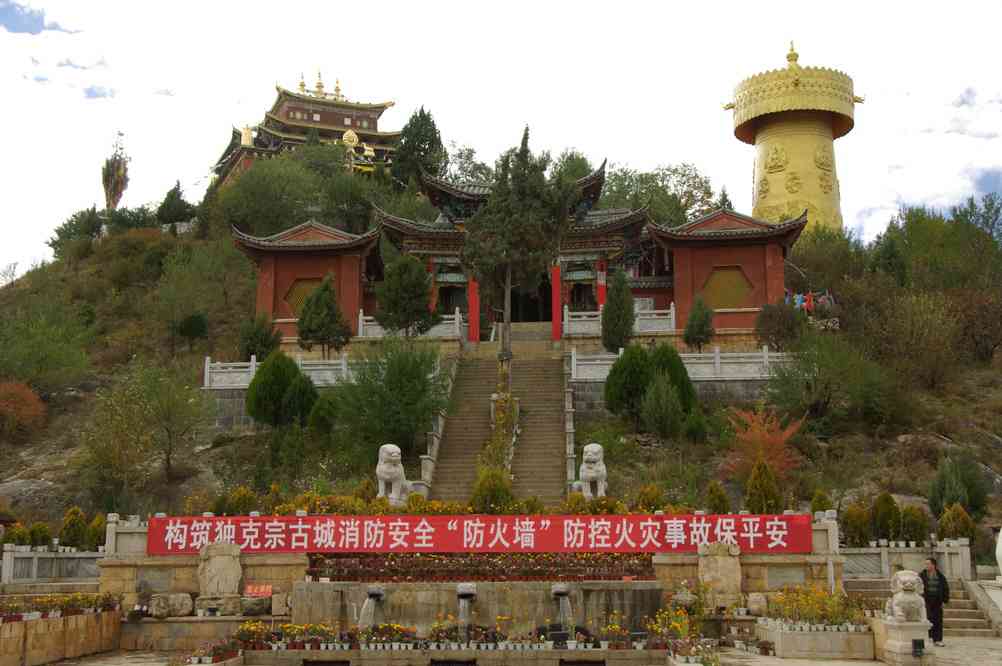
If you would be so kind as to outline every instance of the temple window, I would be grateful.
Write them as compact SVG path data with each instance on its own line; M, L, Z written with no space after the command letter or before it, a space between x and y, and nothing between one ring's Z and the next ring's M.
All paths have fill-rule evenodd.
M315 122L319 122L321 118L319 113L314 113L312 117L313 121Z
M703 296L708 307L715 309L739 308L745 305L746 300L754 288L752 284L739 266L718 266L712 270L703 287Z
M362 129L363 128L368 128L369 125L368 120L363 119L361 122Z
M350 126L352 123L352 119L349 117L345 117L344 120L344 125L346 126Z
M296 279L290 286L286 294L284 299L292 312L297 318L300 315L303 304L308 296L317 288L321 285L323 279L319 278Z

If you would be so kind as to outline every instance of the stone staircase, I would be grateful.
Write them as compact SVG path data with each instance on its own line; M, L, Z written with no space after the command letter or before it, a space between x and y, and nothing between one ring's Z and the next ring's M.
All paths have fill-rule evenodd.
M560 504L565 497L566 475L564 423L563 358L550 359L540 358L519 358L517 351L512 368L512 390L515 397L519 398L522 430L516 448L512 468L514 478L513 489L516 496L520 498L535 496L548 507Z
M989 638L994 637L995 633L983 612L978 609L976 602L968 597L966 589L961 581L949 581L950 591L950 602L944 609L944 637L970 637ZM851 596L875 597L885 601L891 594L888 579L848 579L844 581L844 589Z

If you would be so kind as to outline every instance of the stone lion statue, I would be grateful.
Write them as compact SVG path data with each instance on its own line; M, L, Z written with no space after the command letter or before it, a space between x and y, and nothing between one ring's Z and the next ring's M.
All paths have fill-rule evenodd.
M925 604L922 597L923 585L921 579L917 573L907 570L895 572L891 580L891 588L892 596L887 602L885 608L885 617L901 622L915 622L927 620Z
M604 451L602 446L596 443L590 443L583 448L583 460L579 470L579 475L581 491L586 499L605 496L607 487L607 471L604 462Z
M387 497L392 505L403 505L411 491L411 487L405 476L405 472L401 460L401 450L397 445L387 443L381 446L379 450L379 459L376 469L378 488L378 497Z

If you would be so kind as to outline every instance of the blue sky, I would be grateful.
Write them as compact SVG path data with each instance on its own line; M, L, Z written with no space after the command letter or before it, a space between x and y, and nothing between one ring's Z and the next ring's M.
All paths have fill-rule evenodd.
M23 269L50 255L44 241L75 210L103 202L99 169L120 130L131 158L131 182L122 205L155 204L178 179L191 200L199 200L232 128L259 122L274 99L276 82L294 88L302 71L311 85L319 69L329 89L337 78L350 99L397 102L380 120L384 129L399 129L418 105L431 109L446 140L472 145L486 161L518 141L523 125L530 124L534 149L578 148L591 158L647 170L661 164L691 162L727 190L739 211L750 212L754 149L735 140L730 115L721 108L743 77L783 66L790 39L795 41L801 64L833 67L849 73L865 103L857 107L855 130L835 143L845 225L871 238L881 231L902 201L947 208L971 195L1002 189L1002 79L998 75L997 31L1002 23L1002 2L843 2L836 6L787 1L763 3L705 1L700 3L598 2L379 2L353 12L331 3L282 5L280 22L264 19L277 11L274 3L180 0L164 3L117 0L0 0L0 84L9 103L0 106L5 158L0 164L5 242L0 245L0 267L16 260Z

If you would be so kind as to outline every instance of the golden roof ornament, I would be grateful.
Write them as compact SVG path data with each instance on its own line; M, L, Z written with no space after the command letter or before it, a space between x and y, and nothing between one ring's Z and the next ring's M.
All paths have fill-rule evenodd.
M321 72L318 70L317 76L317 80L316 84L315 89L316 96L320 97L324 97L324 88L321 76Z
M341 92L340 83L338 78L336 81L334 92L334 99L339 101L343 101L344 99Z
M799 69L800 67L798 63L799 55L795 50L794 43L791 39L790 45L790 49L787 55L788 68L793 69Z
M304 75L305 74L301 73L300 82L299 80L298 88L301 93L306 93L306 87Z
M353 149L358 145L359 141L358 135L352 130L350 129L345 131L341 139L344 144L350 148Z

